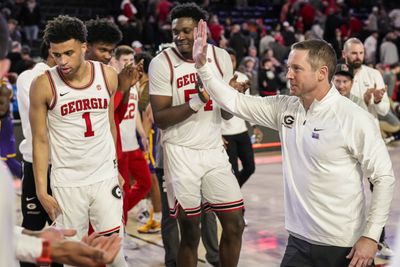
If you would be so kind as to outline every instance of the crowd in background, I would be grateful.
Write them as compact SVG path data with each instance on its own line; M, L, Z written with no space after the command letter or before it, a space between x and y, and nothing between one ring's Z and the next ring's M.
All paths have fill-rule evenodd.
M365 45L365 63L379 70L383 75L387 88L388 95L392 102L393 113L399 118L399 102L398 76L400 72L399 56L400 42L400 8L388 1L332 0L299 0L250 1L241 0L233 1L204 0L196 2L211 13L208 21L209 29L209 42L224 48L233 48L237 54L238 70L248 76L251 81L251 94L265 96L288 93L286 74L286 61L291 45L296 42L312 38L321 38L331 43L336 52L338 60L341 60L343 45L349 37L358 37ZM171 43L171 23L167 15L172 7L181 1L159 0L125 0L121 1L99 1L109 13L103 15L117 24L124 36L119 45L130 45L136 52L147 51L154 55L163 45ZM11 63L8 75L8 86L12 86L15 94L17 89L15 83L18 74L33 67L39 59L37 52L46 18L45 1L33 0L8 0L0 4L1 13L7 22L10 34L8 59ZM269 11L270 17L254 17L244 16L243 10L255 11L258 5L264 11ZM19 118L17 101L12 102L12 114L15 120ZM60 2L54 0L54 5ZM400 124L398 120L393 123Z

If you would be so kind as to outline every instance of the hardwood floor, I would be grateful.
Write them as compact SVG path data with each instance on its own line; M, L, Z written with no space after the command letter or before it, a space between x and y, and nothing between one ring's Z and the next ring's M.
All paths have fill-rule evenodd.
M279 266L282 256L284 252L288 235L284 227L283 194L281 160L280 156L275 153L271 154L256 154L257 165L255 174L249 180L242 189L245 200L246 208L246 212L245 216L248 222L243 237L243 244L239 264L239 266L247 267L256 266L275 267ZM130 219L127 226L127 231L137 242L139 246L139 250L125 251L128 258L129 266L136 267L158 267L163 266L164 252L160 235L158 234L151 234L145 235L137 233L138 224L135 219ZM393 246L395 237L395 231L397 222L400 215L400 193L400 187L397 182L390 216L386 228L387 242ZM396 177L400 177L400 142L389 147L389 149ZM198 266L209 266L204 259L204 249L201 245L199 249L199 262ZM17 197L17 213L20 223L20 217L19 200ZM367 195L370 195L368 187L366 186Z

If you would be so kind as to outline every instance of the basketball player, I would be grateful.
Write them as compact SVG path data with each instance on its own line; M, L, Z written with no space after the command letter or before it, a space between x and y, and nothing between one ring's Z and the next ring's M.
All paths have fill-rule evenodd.
M32 81L38 76L47 70L56 65L56 64L53 58L49 53L49 45L44 42L43 41L40 49L41 53L41 58L46 61L35 64L33 69L24 71L18 76L17 83L17 97L24 139L20 144L19 149L23 157L23 175L22 184L21 207L22 214L23 216L22 225L25 229L37 231L43 229L48 222L49 226L52 222L37 197L35 189L35 182L33 173L32 158L32 141L31 128L29 120L29 92ZM50 180L50 165L47 177L47 186L49 195L51 195ZM35 265L21 262L21 267L34 267Z
M86 22L85 24L87 28L88 35L87 39L88 47L85 57L88 60L92 60L101 62L107 66L110 62L115 48L122 38L122 34L116 24L104 18L100 19L93 19ZM118 74L118 87L114 97L115 127L117 140L116 147L118 160L122 157L121 139L119 137L119 126L127 109L127 105L121 105L127 103L129 99L129 94L131 85L136 83L138 78L140 78L141 64L138 64L135 69L132 65L127 64ZM123 182L123 178L122 177L121 185Z
M254 97L241 94L232 89L213 71L212 64L207 63L207 23L200 21L194 35L193 57L196 63L196 68L207 90L216 102L243 119L278 130L282 141L283 168L285 195L285 224L289 234L288 242L281 266L324 266L328 267L347 266L368 266L372 264L378 248L377 243L383 227L388 217L395 181L389 153L371 116L349 100L340 95L331 84L336 65L336 54L332 47L323 40L308 40L294 44L288 58L288 71L286 76L290 83L291 96ZM363 177L369 177L376 189L372 194L371 205L368 210L365 205L365 195L363 189Z
M122 205L121 192L118 182L117 164L114 139L111 130L114 120L113 96L118 86L118 78L115 70L99 62L86 61L84 58L86 50L86 28L80 19L65 16L59 16L47 23L44 33L44 41L50 45L50 50L57 66L47 71L32 83L30 95L30 118L33 142L33 164L37 195L42 205L52 220L56 220L57 227L77 229L76 239L81 239L88 231L89 220L96 232L107 235L120 231L122 218ZM52 167L51 178L51 186L54 198L47 193L47 175L49 156L49 145L51 150ZM127 266L121 249L115 260L110 266Z
M123 118L120 124L120 134L122 149L122 155L118 160L118 168L125 181L124 186L124 204L123 209L124 213L125 223L127 222L127 212L131 209L142 199L147 195L151 188L152 183L148 166L138 142L136 132L139 133L141 141L146 152L148 149L148 144L147 135L144 131L140 114L138 111L138 93L136 85L131 87L126 110L122 116ZM127 65L134 63L134 51L131 47L123 45L116 48L115 53L115 66L118 73ZM133 186L130 180L131 175L135 180Z
M223 147L221 136L221 108L206 94L198 93L197 73L192 59L193 31L200 19L205 19L207 15L204 10L192 3L178 5L171 11L172 35L176 47L166 49L152 60L149 67L150 89L150 99L155 121L158 127L163 130L164 163L167 190L171 215L177 217L180 225L181 239L178 253L177 266L197 266L197 251L200 235L199 223L202 206L212 210L217 214L223 229L220 245L220 266L237 266L241 247L241 239L244 226L243 215L243 201L239 186L231 170L227 155ZM229 56L225 51L211 45L207 57L215 73L228 82L234 74Z

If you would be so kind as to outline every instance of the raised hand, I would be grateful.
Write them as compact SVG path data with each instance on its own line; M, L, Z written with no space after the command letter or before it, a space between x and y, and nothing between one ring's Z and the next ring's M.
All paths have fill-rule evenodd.
M143 68L144 60L142 59L134 68L133 72L132 73L132 77L131 86L135 85L141 78L142 77L144 72Z
M192 56L195 63L196 68L200 68L206 63L207 47L207 23L201 19L198 24L194 29L194 40Z
M118 90L119 90L123 92L129 91L131 86L132 86L133 74L135 68L134 67L132 62L124 67L118 75Z

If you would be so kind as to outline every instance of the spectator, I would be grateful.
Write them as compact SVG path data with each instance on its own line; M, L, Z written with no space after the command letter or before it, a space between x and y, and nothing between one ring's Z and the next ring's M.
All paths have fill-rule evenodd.
M220 42L224 29L223 26L219 23L218 16L214 14L210 17L208 26L211 34L211 37L216 45L217 44Z
M20 30L18 26L18 21L14 19L9 19L8 22L8 28L10 36L10 40L13 41L17 41L21 43L22 39L22 36Z
M261 68L259 70L258 76L259 92L260 96L266 96L277 95L280 87L279 82L278 75L276 71L272 61L268 58L266 58L262 60Z
M237 57L237 62L241 62L243 58L246 53L248 45L248 41L245 36L241 33L240 25L236 24L232 27L231 35L229 39L229 46L233 48L235 50Z
M132 0L123 0L121 4L121 9L123 14L131 20L133 19L138 12L136 8L131 1Z
M27 0L26 4L23 6L20 13L19 22L22 25L27 43L32 46L34 40L38 39L39 27L41 23L41 14L40 9L36 1L37 0Z
M368 19L366 23L367 25L367 29L372 32L378 31L378 24L379 10L377 6L375 6L372 8L372 12L368 17Z
M291 28L289 22L285 21L282 25L283 25L283 29L281 32L282 37L283 37L285 47L286 46L290 46L296 42L296 39L294 33Z
M378 31L373 31L366 39L364 42L365 54L365 62L367 65L370 64L375 64L376 62L376 57L377 43L379 35Z
M395 44L395 36L393 32L388 32L383 42L380 47L380 62L383 64L389 64L387 65L393 64L399 61L399 57L397 48Z

